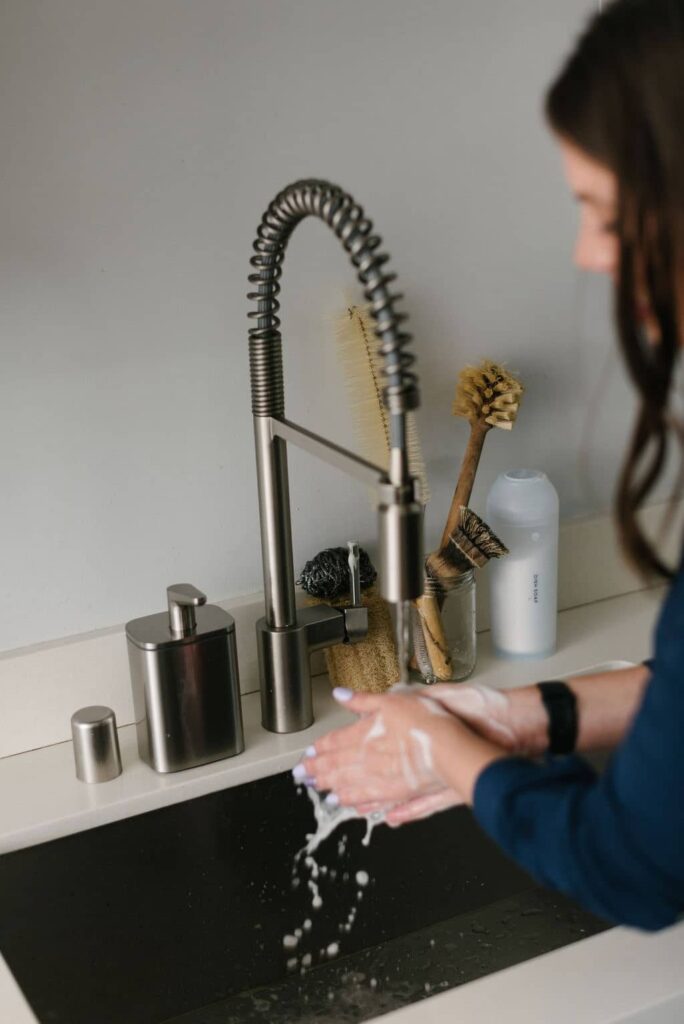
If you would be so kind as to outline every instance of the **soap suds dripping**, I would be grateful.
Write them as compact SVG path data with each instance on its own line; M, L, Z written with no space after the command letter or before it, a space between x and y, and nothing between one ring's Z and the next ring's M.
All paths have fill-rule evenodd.
M307 834L305 844L295 855L292 872L292 889L299 889L302 880L297 872L303 873L306 888L310 894L312 907L316 912L323 906L322 883L329 878L332 882L338 877L338 871L325 865L319 865L314 855L321 843L333 833L338 826L350 820L365 819L366 831L361 845L368 846L374 828L385 820L382 811L360 816L353 808L331 807L313 787L306 789L312 806L316 827L314 832ZM356 904L352 905L346 920L338 925L338 931L349 934L354 926L363 890L370 882L368 872L359 869L354 877L358 890L356 894ZM312 933L313 923L311 918L306 918L301 925L283 938L283 949L292 954ZM301 956L289 957L287 961L288 970L300 969L301 974L311 967L313 957L311 951L305 951ZM340 947L338 942L333 941L319 949L319 959L330 959L338 955ZM337 854L340 859L347 854L348 836L344 835L337 843ZM344 871L341 879L347 884L351 879L350 872ZM380 720L376 720L375 729L384 729Z

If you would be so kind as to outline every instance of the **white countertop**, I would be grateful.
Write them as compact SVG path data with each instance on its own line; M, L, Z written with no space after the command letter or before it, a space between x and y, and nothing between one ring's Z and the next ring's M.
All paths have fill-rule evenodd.
M620 927L386 1015L387 1024L435 1024L448 1021L541 1024L605 1024L622 1020L667 1024L684 1019L684 923L651 937ZM75 779L70 742L0 759L0 854L275 773L291 768L312 739L351 718L332 701L325 677L314 681L316 723L305 732L280 736L266 733L259 724L259 696L253 693L243 697L246 751L236 758L171 775L158 775L138 759L133 726L119 730L124 772L116 781L90 787ZM475 682L506 688L545 678L556 678L608 662L637 662L650 654L650 637L661 595L653 591L644 591L568 610L559 616L559 649L552 657L536 662L501 662L491 655L488 634L481 634ZM0 1020L9 1024L35 1024L35 1018L0 957Z

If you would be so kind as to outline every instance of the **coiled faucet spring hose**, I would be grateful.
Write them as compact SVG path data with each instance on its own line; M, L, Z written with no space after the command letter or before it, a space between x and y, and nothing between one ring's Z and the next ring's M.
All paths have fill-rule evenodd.
M388 255L380 251L382 239L373 232L373 224L365 215L363 208L338 186L319 180L303 180L292 184L277 195L266 211L259 226L250 263L254 270L248 277L253 289L247 297L257 305L247 316L257 322L249 331L250 367L253 415L258 416L280 416L284 414L284 391L278 295L286 246L295 226L308 215L317 216L332 228L350 257L375 322L380 354L384 357L384 379L383 398L393 424L392 447L406 448L404 414L419 405L417 377L411 370L415 358L406 349L412 337L402 327L408 317L395 308L403 295L391 292L389 286L397 277L387 270Z

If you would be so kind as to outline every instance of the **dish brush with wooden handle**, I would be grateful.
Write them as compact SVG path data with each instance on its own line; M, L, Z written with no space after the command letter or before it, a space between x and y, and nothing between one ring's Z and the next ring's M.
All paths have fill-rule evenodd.
M477 515L467 508L487 433L492 428L511 430L515 422L524 388L521 382L501 365L488 360L476 367L466 366L459 375L452 411L454 415L466 418L471 426L469 439L461 464L456 486L438 550L429 554L426 559L426 574L430 581L425 593L417 602L427 653L436 678L443 680L451 678L452 669L449 648L441 617L441 604L454 579L472 567L480 567L493 557L502 557L508 550Z
M447 519L441 539L439 551L448 550L452 536L459 527L459 509L469 504L475 478L486 436L490 429L495 428L511 431L515 423L524 389L521 381L501 365L485 359L478 367L464 367L459 376L452 411L453 415L467 419L470 424L470 434Z

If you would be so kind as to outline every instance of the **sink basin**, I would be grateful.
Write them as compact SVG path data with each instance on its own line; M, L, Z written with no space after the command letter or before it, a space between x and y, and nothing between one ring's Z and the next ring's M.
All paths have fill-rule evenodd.
M55 1024L243 1024L253 1021L361 1021L604 930L608 926L561 897L539 888L488 840L465 807L398 830L375 829L369 847L361 845L365 825L357 820L342 825L318 848L317 861L328 870L318 878L323 906L314 911L305 871L293 875L293 859L314 824L310 801L287 772L5 855L0 857L0 949L40 1022ZM283 938L310 920L295 951L284 948ZM358 909L351 931L341 931L354 905ZM311 967L301 974L301 956L311 954ZM359 871L369 874L368 884L360 887L355 878ZM326 949L337 942L340 950L331 960Z

